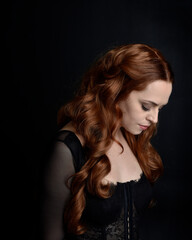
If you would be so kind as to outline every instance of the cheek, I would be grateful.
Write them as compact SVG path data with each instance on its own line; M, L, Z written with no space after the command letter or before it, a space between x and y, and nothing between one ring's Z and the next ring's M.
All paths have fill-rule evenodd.
M123 114L123 122L125 123L129 123L129 124L133 123L138 122L140 123L143 119L144 118L146 113L142 111L141 107L140 105L135 103L136 102L131 102L127 103L124 103L120 105L120 108Z
M143 114L142 115L141 111L138 110L134 108L135 109L129 109L129 111L127 115L130 119L131 120L137 121L138 120L142 118Z

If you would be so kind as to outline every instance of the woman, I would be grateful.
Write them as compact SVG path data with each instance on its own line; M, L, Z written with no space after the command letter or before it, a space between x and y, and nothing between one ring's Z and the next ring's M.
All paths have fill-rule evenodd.
M161 174L163 168L161 158L149 142L155 132L158 119L158 112L168 101L172 90L173 76L170 66L158 50L147 45L141 44L132 44L118 47L109 51L96 62L84 76L79 92L74 99L60 110L58 114L58 123L60 128L55 141L49 163L45 170L44 201L42 214L43 230L43 236L45 240L78 239L105 239L109 240L140 239L138 235L138 223L143 211L149 206L152 198L152 185ZM65 183L68 179L69 189Z

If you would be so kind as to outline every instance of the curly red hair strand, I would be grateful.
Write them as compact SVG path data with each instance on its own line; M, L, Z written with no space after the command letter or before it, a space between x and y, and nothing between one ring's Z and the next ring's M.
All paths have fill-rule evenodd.
M122 113L118 105L119 102L127 98L130 92L134 90L141 91L150 83L156 80L163 80L173 83L173 74L169 65L158 50L143 44L131 44L112 49L97 61L84 76L79 92L73 100L66 105L62 107L58 113L58 123L61 128L64 124L66 117L70 119L75 129L84 139L86 151L86 162L79 172L74 174L70 188L72 196L68 206L65 211L65 222L69 232L76 234L83 234L86 230L85 226L82 220L82 215L86 205L85 190L91 194L96 195L102 198L106 198L110 196L109 185L105 185L101 182L111 169L110 161L105 154L111 145L112 141L116 141L114 137L116 132L121 126ZM137 136L132 135L124 129L121 129L130 147L137 158L144 173L150 182L154 182L159 177L163 170L161 158L151 144L150 140L156 131L156 125L152 124L148 129Z

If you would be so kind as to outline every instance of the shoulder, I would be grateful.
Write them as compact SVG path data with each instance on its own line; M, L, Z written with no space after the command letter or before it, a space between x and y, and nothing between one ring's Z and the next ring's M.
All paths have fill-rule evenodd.
M65 125L65 126L60 129L59 133L66 132L69 134L70 134L70 133L75 135L81 144L82 148L83 147L85 142L83 136L77 133L76 129L74 127L70 121L69 123Z
M79 171L82 166L85 162L84 151L80 141L76 134L72 131L71 130L61 129L56 134L53 146L53 155L56 156L60 157L65 161L72 158L75 168L76 171Z
M57 132L50 143L50 144L47 151L48 157L48 163L50 163L53 165L58 165L65 164L63 165L70 163L68 162L73 162L73 155L70 148L70 142L68 139L70 135L68 132Z

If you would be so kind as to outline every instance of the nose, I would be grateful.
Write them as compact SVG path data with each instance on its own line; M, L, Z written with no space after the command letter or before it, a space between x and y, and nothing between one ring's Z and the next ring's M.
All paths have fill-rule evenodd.
M158 122L158 118L159 110L154 110L152 113L151 111L147 117L147 121L148 120L153 123L157 123Z

